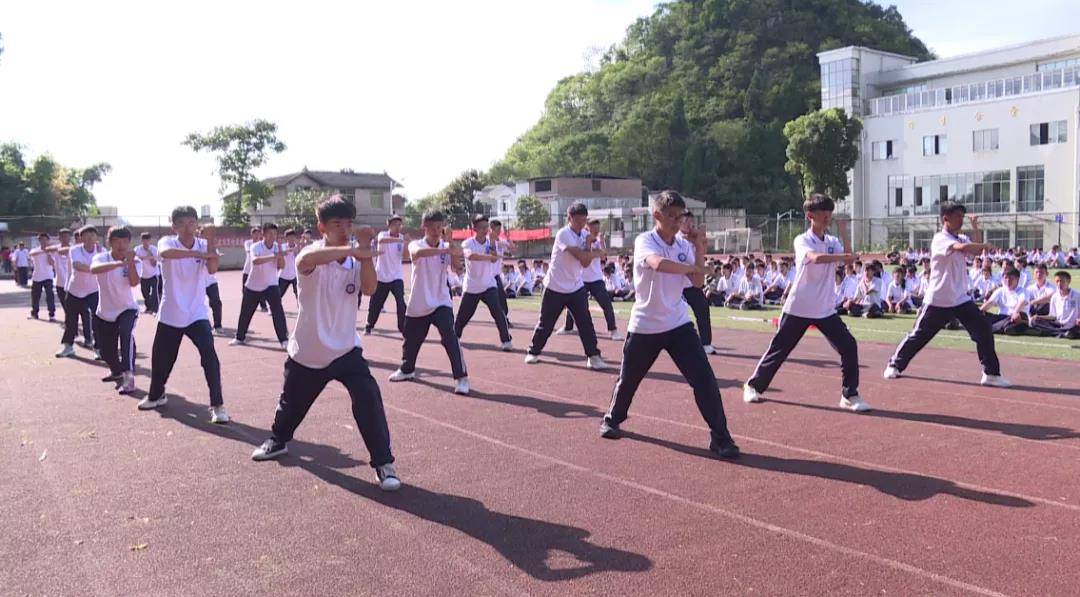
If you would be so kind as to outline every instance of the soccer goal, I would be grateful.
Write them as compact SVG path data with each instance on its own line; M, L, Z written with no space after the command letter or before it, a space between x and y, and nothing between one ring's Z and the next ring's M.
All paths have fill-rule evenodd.
M723 254L731 254L736 253L741 254L750 253L753 248L752 241L754 234L753 228L730 228L709 233L713 250Z

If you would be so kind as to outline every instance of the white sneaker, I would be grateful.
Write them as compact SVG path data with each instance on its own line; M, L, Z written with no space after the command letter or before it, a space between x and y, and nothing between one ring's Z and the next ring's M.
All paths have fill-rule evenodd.
M392 382L396 382L412 380L415 378L415 373L406 373L399 369L393 373L389 376L388 381Z
M508 342L505 342L500 345L500 349L504 352L509 352L513 351L513 346L511 341L506 341Z
M138 403L137 408L140 410L152 410L164 405L167 403L167 396L164 395L155 401L148 396L144 398Z
M617 330L613 330L611 333L610 339L613 341L622 341L626 338Z
M470 389L469 383L467 377L464 377L457 380L456 386L454 392L456 394L465 395L469 395Z
M61 349L56 353L55 352L55 357L60 358L74 357L75 351L71 344L63 344Z
M136 391L134 375L131 371L122 372L122 376L118 392L120 394L126 395Z
M900 377L900 371L896 368L890 365L885 370L883 375L885 379L895 379Z
M213 424L229 424L230 418L223 406L212 406L209 408L210 414L210 422Z
M703 346L704 352L708 355L713 355L717 354L717 350L714 346L710 345L705 345Z
M402 484L392 463L389 463L376 468L376 472L379 483L379 487L384 491L396 491L400 488Z
M849 397L841 397L840 403L840 407L849 410L856 412L864 412L872 410L871 406L858 395L856 395Z
M576 331L574 330L559 329L556 333L558 335L571 335L576 333Z
M607 363L603 361L599 355L595 355L588 358L586 362L586 368L593 370L601 370L599 371L607 370L609 367Z
M243 345L245 344L245 340L244 340L237 338L233 338L233 339L229 341L228 345L231 346L238 346Z
M980 384L984 386L1007 388L1012 386L1011 382L1005 378L999 375L990 375L983 373Z
M540 358L539 355L534 355L530 353L525 355L524 362L526 364L536 364L540 362Z
M763 402L764 400L763 396L754 388L748 384L744 384L743 393L743 400L747 403L756 403Z
M279 343L281 344L280 345L283 350L287 350L288 348L288 341L283 341Z

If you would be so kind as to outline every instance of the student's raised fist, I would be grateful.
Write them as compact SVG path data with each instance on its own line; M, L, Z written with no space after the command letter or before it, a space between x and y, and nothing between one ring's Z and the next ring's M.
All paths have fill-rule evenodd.
M369 226L354 226L353 231L355 237L358 243L363 244L369 244L376 234L373 228Z
M369 249L371 247L364 245L366 246L357 246L352 249L351 254L355 259L372 259L384 253L382 251Z

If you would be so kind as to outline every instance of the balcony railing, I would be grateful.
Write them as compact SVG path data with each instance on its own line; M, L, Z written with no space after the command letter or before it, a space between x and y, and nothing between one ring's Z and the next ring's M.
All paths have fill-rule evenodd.
M945 88L920 91L882 97L867 100L866 117L882 116L915 112L937 108L983 101L1004 97L1033 94L1045 91L1080 86L1080 65L1066 68L1039 72L1024 76L1019 76Z
M888 216L908 217L932 215L936 216L939 212L939 203L936 201L931 203L917 206L906 205L898 207L891 203L888 210ZM961 201L969 214L1005 214L1013 212L1009 201L993 202L967 202ZM1033 202L1029 203L1016 203L1016 212L1042 211L1043 207L1043 202ZM1031 209L1021 209L1021 205L1031 207Z

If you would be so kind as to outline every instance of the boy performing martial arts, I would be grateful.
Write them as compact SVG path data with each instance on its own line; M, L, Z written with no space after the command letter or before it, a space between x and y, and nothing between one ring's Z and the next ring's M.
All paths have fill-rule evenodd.
M136 253L130 249L131 232L125 227L111 227L107 235L108 250L97 254L92 258L91 272L96 276L99 289L99 299L94 321L98 339L98 346L103 359L109 367L111 373L101 381L118 382L119 394L129 394L135 390L134 372L135 352L134 330L138 313L138 306L132 293L132 288L140 284L140 275L136 267Z
M198 214L192 206L183 206L175 208L171 215L172 228L176 235L162 237L157 244L163 279L163 294L157 315L158 323L152 348L151 365L151 383L147 396L137 405L140 410L154 409L166 404L165 387L176 361L181 341L186 335L198 349L210 397L210 422L217 424L229 423L229 417L223 406L220 363L216 352L206 304L206 276L217 272L220 257L215 249L213 227L203 227L200 239L195 234L198 227Z
M55 274L54 265L55 261L52 253L49 249L49 235L41 232L38 236L39 246L30 251L29 256L33 264L31 304L31 319L39 319L39 309L42 290L45 294L49 322L55 322L55 301L53 285Z
M139 273L141 294L144 300L145 312L152 315L157 312L160 301L161 283L158 261L157 247L151 244L151 233L143 232L140 236L140 244L135 250L135 254L140 263L140 269Z
M381 489L391 491L399 489L401 484L393 465L388 426L379 388L363 355L360 338L356 331L357 315L357 293L371 294L376 290L377 280L370 243L373 231L367 227L356 230L357 247L348 242L356 207L335 195L317 205L318 228L324 238L304 248L297 257L299 304L296 324L288 344L288 355L284 367L284 382L269 439L252 453L252 459L258 461L273 459L288 452L287 445L314 402L331 380L342 382L350 396L353 416L367 449Z
M693 311L700 341L706 354L717 354L717 350L712 344L711 316L709 302L706 298L704 292L705 280L702 274L689 275L683 294L684 299ZM698 254L704 256L706 249L706 237L704 229L695 228L694 216L688 213L682 221L678 235L690 242L692 253L688 256L688 260L695 260Z
M445 218L439 210L424 213L422 220L423 238L410 242L408 249L412 260L411 277L411 293L405 315L405 329L401 367L389 377L389 381L394 382L414 379L416 359L431 326L435 326L440 334L442 344L450 361L453 376L456 381L455 393L466 395L470 389L462 353L457 336L454 332L454 317L450 292L447 282L448 265L458 268L462 253L460 249L450 245L440 238Z
M395 300L396 320L398 332L404 335L406 305L404 297L403 272L402 262L403 250L406 243L404 235L401 230L402 218L395 214L390 216L387 230L379 232L376 239L377 249L380 253L376 259L377 287L369 302L367 321L365 328L365 335L370 334L376 325L388 295L392 294Z
M858 394L859 375L857 342L836 312L835 283L837 263L852 264L856 258L855 254L845 252L838 238L826 233L835 207L832 199L822 194L813 194L803 204L806 219L810 222L810 230L799 235L794 240L796 274L783 307L777 332L744 388L744 401L750 403L760 402L778 370L811 325L816 327L841 357L842 383L841 408L859 412L870 410L870 406Z
M653 201L652 214L656 224L653 231L640 234L634 242L633 275L636 297L631 312L619 376L613 391L612 401L600 427L602 437L612 439L620 437L620 426L627 418L630 405L636 391L662 350L666 350L692 389L699 410L710 429L710 451L722 458L737 458L740 452L729 432L716 378L689 315L682 293L689 276L707 274L702 252L694 254L690 240L678 238L679 225L686 212L685 201L675 191L663 191Z
M610 338L615 341L621 341L625 338L618 332L616 320L610 295L607 290L604 279L601 258L597 255L588 266L582 268L582 282L587 293L593 297L603 312ZM606 254L600 232L600 219L593 218L588 221L587 227L589 236L594 239L589 248ZM563 329L558 333L563 334L571 334L574 326L573 313L568 311Z
M466 267L466 275L463 294L454 325L456 335L460 339L464 329L474 314L479 301L484 303L496 324L500 338L500 349L510 352L513 348L505 314L499 300L495 268L500 259L497 249L490 239L487 215L476 215L472 222L474 236L464 241L462 246Z
M71 276L68 281L65 305L65 328L62 340L62 346L55 356L60 357L72 357L75 353L72 345L76 336L80 317L82 318L84 342L83 347L94 350L95 359L100 359L100 354L96 348L96 333L93 322L93 314L96 310L99 297L96 277L90 271L93 257L102 250L98 245L96 228L86 225L78 231L80 244L65 248L58 249L58 253L67 255L71 266Z
M967 209L960 203L945 201L940 204L940 214L944 229L934 235L931 243L930 276L925 290L924 303L918 313L914 327L897 348L884 373L886 380L899 377L916 354L944 327L955 319L961 323L976 344L978 357L983 369L981 385L1010 388L1011 383L1000 374L1000 364L996 353L994 337L990 322L984 317L968 293L969 280L965 255L978 256L984 251L994 251L993 245L972 241L965 235L960 234ZM971 215L970 219L973 237L980 239L977 216Z
M278 272L278 282L279 294L283 303L290 286L294 294L294 298L298 301L296 258L302 247L297 241L297 236L295 230L290 228L284 231L284 241L281 245L281 251L283 258L283 266Z
M601 358L596 335L589 312L586 292L582 278L582 270L595 259L606 254L604 250L592 248L595 237L584 232L588 218L588 212L585 205L579 202L570 205L567 212L568 224L558 231L553 245L549 268L544 280L544 289L541 301L541 311L525 361L526 365L541 362L539 357L553 330L558 318L565 308L572 314L579 328L579 336L587 359L586 368L604 371L608 366Z
M236 335L229 345L241 345L245 343L247 331L255 311L260 302L266 302L269 307L277 339L283 349L288 345L288 331L278 284L278 270L284 267L285 260L280 248L276 241L278 227L273 223L265 223L262 228L263 237L261 241L253 243L249 250L251 262L251 272L245 283Z

